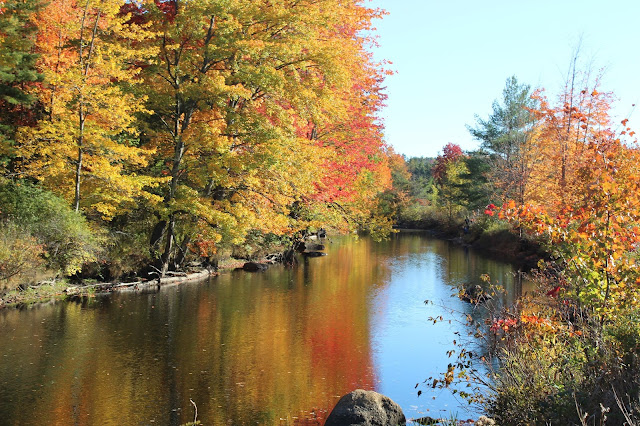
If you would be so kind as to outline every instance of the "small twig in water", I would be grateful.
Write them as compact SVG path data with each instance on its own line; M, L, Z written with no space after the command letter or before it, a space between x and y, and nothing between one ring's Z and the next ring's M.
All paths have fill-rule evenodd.
M160 285L162 276L162 271L154 266L155 265L148 265L152 268L155 269L155 273L154 271L148 273L148 275L158 274L157 275L158 285L159 283Z
M197 406L195 402L190 398L190 402L194 407L195 412L194 419L194 425L197 424Z

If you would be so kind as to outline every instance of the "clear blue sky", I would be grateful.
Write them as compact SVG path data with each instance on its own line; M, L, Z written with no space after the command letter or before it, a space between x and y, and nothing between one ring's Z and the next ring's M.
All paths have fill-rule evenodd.
M574 49L582 37L581 55L584 63L591 62L595 69L605 68L601 91L612 91L619 99L614 107L614 114L620 119L630 115L632 128L640 130L640 112L630 113L634 102L640 109L640 0L509 0L373 0L367 5L386 9L390 14L376 23L379 46L375 51L376 58L392 60L391 69L397 73L387 78L386 85L389 98L382 114L386 128L386 140L397 152L410 156L435 156L447 142L457 143L465 150L475 149L478 145L467 132L465 124L473 125L475 113L485 118L490 114L492 102L501 96L506 79L513 74L523 83L545 88L548 96L553 99L562 86Z

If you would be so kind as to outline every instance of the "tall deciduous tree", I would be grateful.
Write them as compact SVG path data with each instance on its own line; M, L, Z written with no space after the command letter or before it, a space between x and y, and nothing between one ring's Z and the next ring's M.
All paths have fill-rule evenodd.
M111 218L121 204L141 195L152 201L153 196L144 190L145 186L154 184L154 180L136 173L135 168L143 166L149 153L136 146L136 130L132 126L135 114L144 111L142 100L123 90L123 85L136 82L138 70L131 65L149 53L140 43L149 35L142 28L125 23L128 18L120 13L123 0L62 0L51 3L39 13L37 48L39 55L38 68L45 76L45 82L33 92L44 107L46 118L41 120L35 128L23 128L19 136L22 154L26 160L23 172L42 181L48 188L70 200L75 210L95 211L107 219Z
M583 166L586 159L585 152L590 141L599 138L609 138L611 125L609 116L612 94L599 91L599 77L592 82L586 77L580 84L573 76L571 82L567 84L554 106L540 91L534 95L538 100L539 106L534 112L537 121L536 136L540 160L535 165L531 173L532 186L537 189L530 194L530 201L549 207L561 204L570 204L581 195L579 187L579 171Z
M313 200L321 202L318 207L338 207L333 212L340 211L342 218L336 218L348 227L354 225L374 232L381 231L390 226L380 215L370 213L379 209L377 194L390 189L392 184L390 157L393 153L387 154L383 140L383 128L377 115L386 97L379 86L382 79L381 71L371 68L361 81L344 94L342 100L347 106L347 114L346 118L329 123L320 132L315 124L309 134L321 147L332 155L321 166L323 173L322 179L316 183L317 190ZM361 62L366 64L368 59Z
M239 242L249 228L289 233L297 229L297 206L308 205L316 188L313 183L322 181L322 167L335 154L316 142L318 133L348 119L350 105L348 95L356 84L363 81L363 64L370 60L362 53L363 43L359 34L378 13L361 6L360 1L310 0L280 2L236 0L204 0L197 2L172 0L143 3L132 20L150 23L157 36L155 40L159 52L152 66L142 71L150 94L148 108L155 111L147 130L150 145L157 149L156 163L170 180L164 191L164 208L157 229L164 229L161 270L166 271L175 255L176 236L183 251L192 238ZM311 138L305 131L311 129Z

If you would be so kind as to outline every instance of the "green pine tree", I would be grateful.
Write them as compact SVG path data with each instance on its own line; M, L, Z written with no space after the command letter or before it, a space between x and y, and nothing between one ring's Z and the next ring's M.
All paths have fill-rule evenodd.
M14 155L13 144L16 126L29 123L33 114L32 109L35 99L28 91L28 84L35 82L42 81L42 75L38 73L35 67L37 55L34 51L34 47L37 28L33 20L36 13L42 6L42 0L8 0L3 3L0 15L0 167L5 168Z

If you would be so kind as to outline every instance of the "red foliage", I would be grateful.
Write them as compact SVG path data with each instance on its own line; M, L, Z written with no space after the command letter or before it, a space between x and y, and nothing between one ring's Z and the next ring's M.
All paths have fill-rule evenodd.
M495 212L495 210L498 208L494 205L496 204L490 203L492 204L487 205L485 209L484 213L490 216L494 216Z
M436 158L434 166L432 170L432 175L435 180L439 182L446 178L446 169L448 164L456 160L463 155L462 149L458 144L448 143L443 149L443 153Z
M559 293L561 289L561 286L555 286L554 288L546 293L546 295L552 297L556 297Z
M355 85L352 92L363 102L354 102L349 110L349 119L339 124L330 137L323 141L317 142L324 146L331 147L338 153L337 158L324 166L326 171L324 179L316 184L317 190L316 200L326 202L349 202L358 197L358 190L354 185L361 173L369 171L375 173L388 164L382 158L384 154L383 127L378 121L376 114L386 97L378 86L378 82L373 79L366 84L372 84L371 88ZM313 127L307 127L304 131L311 139L315 132Z
M518 325L518 320L513 318L508 318L504 319L493 319L492 324L491 322L490 330L495 333L499 331L509 332L514 330Z

